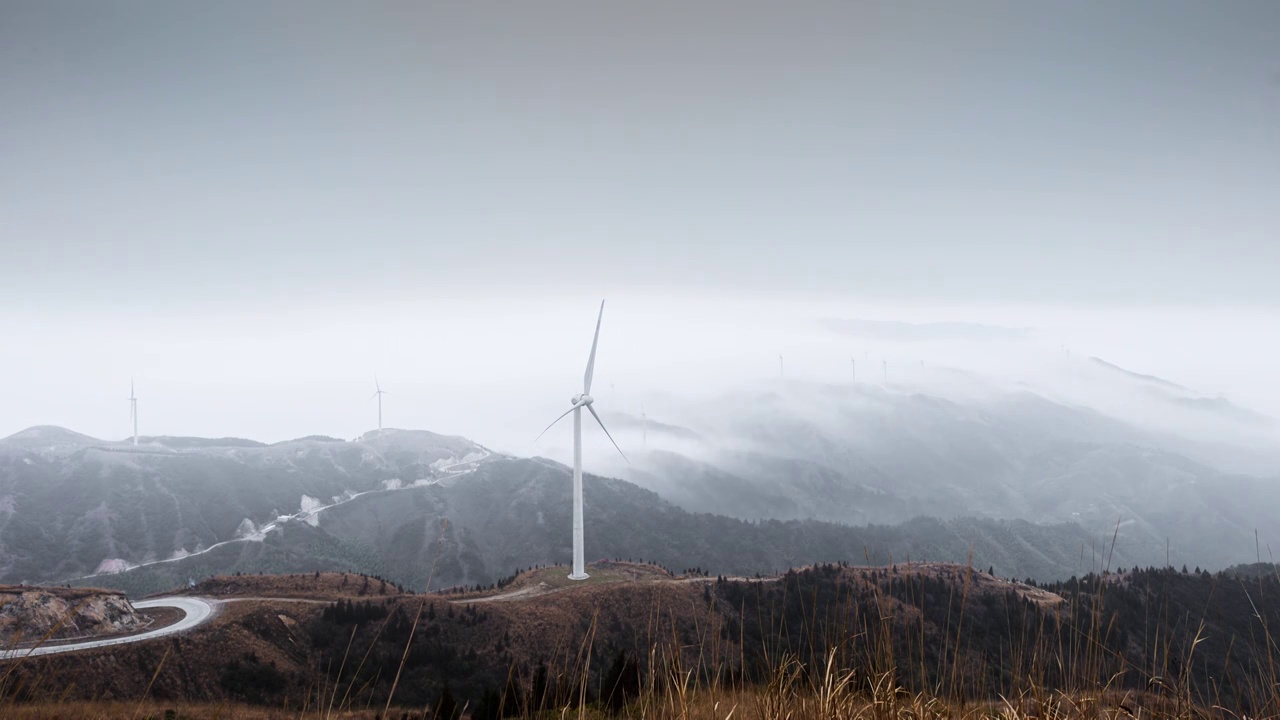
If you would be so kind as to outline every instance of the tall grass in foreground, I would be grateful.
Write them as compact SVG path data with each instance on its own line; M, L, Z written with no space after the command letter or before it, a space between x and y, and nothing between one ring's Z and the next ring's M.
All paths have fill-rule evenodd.
M683 609L655 603L630 649L610 662L600 650L598 617L594 616L577 644L553 647L546 677L534 677L527 667L511 666L504 684L478 699L437 700L424 707L398 707L393 700L416 633L411 633L396 666L369 668L366 663L379 635L360 657L345 653L335 675L317 671L306 699L287 708L238 704L188 705L149 701L145 695L130 702L69 701L72 690L47 677L24 689L11 686L12 668L0 674L0 717L27 720L62 718L134 719L218 718L228 720L338 719L491 720L507 717L548 720L580 720L610 716L672 720L922 720L936 718L1153 718L1221 720L1280 717L1279 650L1264 609L1280 600L1268 596L1261 578L1255 588L1222 576L1211 581L1240 583L1254 611L1252 646L1263 650L1239 665L1249 672L1211 679L1207 688L1194 682L1211 608L1173 608L1168 601L1147 606L1155 632L1131 641L1143 648L1141 664L1116 649L1117 615L1108 612L1109 573L1092 575L1087 599L1051 613L1033 611L1020 604L1004 608L1008 629L997 658L973 652L966 630L980 619L971 615L976 572L970 563L944 600L926 591L924 578L910 575L859 577L844 585L838 602L824 604L780 579L773 589L782 602L756 605L754 623L747 623L747 603L695 618L693 628L676 623ZM396 678L381 696L373 691L380 679ZM760 643L747 642L747 627L760 629ZM1228 643L1227 656L1244 651ZM419 607L414 626L426 622ZM788 617L777 608L798 610Z

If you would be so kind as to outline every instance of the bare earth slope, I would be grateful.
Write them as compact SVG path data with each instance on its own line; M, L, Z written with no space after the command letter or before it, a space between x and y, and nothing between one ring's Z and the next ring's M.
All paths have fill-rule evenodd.
M9 645L25 641L34 641L47 637L52 640L103 636L136 631L147 625L149 619L136 613L125 595L118 591L89 588L51 588L20 586L0 586L0 644Z

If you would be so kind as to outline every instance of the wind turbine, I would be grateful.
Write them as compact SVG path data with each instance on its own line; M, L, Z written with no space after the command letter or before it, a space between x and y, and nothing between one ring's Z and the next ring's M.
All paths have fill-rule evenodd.
M784 366L783 361L783 357L780 353L779 358L780 377L785 377Z
M131 393L128 399L131 404L131 418L133 429L133 435L132 439L134 446L138 445L138 434L137 399L133 380L131 377Z
M571 397L571 408L553 421L538 437L543 435L567 415L573 413L574 441L573 495L573 571L568 577L573 580L583 580L589 577L585 571L583 531L582 431L582 421L581 410L586 407L626 462L627 458L610 434L593 407L594 398L590 395L595 360L604 306L602 299L591 350L585 372L583 393Z
M852 379L856 384L856 358L851 357L851 361Z
M375 393L371 395L370 400L374 399L376 397L378 401L378 432L380 436L382 433L382 395L388 394L386 392L381 390L379 382L375 374Z

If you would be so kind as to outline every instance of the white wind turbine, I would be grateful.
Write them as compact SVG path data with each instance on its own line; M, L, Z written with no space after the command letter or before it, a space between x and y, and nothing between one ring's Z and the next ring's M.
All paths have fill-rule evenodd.
M375 393L371 395L370 400L377 398L378 402L378 432L380 436L383 430L382 411L382 395L388 394L386 392L381 390L379 382L375 374Z
M573 413L574 437L573 501L573 569L568 579L581 580L589 578L585 571L583 529L582 433L581 409L586 408L592 415L623 458L627 460L625 455L610 434L593 407L594 398L590 395L595 360L604 305L602 300L591 350L584 377L584 387L583 392L571 398L571 408L551 423L538 437L538 439L568 414Z
M131 418L133 429L133 434L132 441L135 446L138 445L138 428L137 405L137 399L133 380L131 377L131 393L129 399L131 406Z

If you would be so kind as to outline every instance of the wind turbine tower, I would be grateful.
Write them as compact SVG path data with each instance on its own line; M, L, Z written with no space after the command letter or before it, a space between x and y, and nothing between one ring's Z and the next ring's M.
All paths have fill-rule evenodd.
M131 377L131 392L129 400L131 404L131 418L133 430L132 442L135 446L138 445L138 428L137 405L137 399L133 380Z
M884 382L887 386L887 360L883 360L883 368Z
M856 382L856 358L851 358L851 362L852 376L853 382L857 383Z
M785 376L784 366L783 361L783 357L780 353L779 358L780 378Z
M370 398L370 400L377 398L378 404L378 434L381 435L383 430L382 409L382 396L388 393L381 390L377 376L375 374L375 392Z
M590 394L592 383L594 366L604 306L602 299L594 337L584 377L583 393L571 397L571 408L557 418L538 436L539 438L566 416L572 413L574 433L573 504L573 571L568 577L573 580L583 580L589 577L585 571L583 529L582 433L582 409L586 408L603 430L625 461L629 462L605 426L593 407L594 399Z

